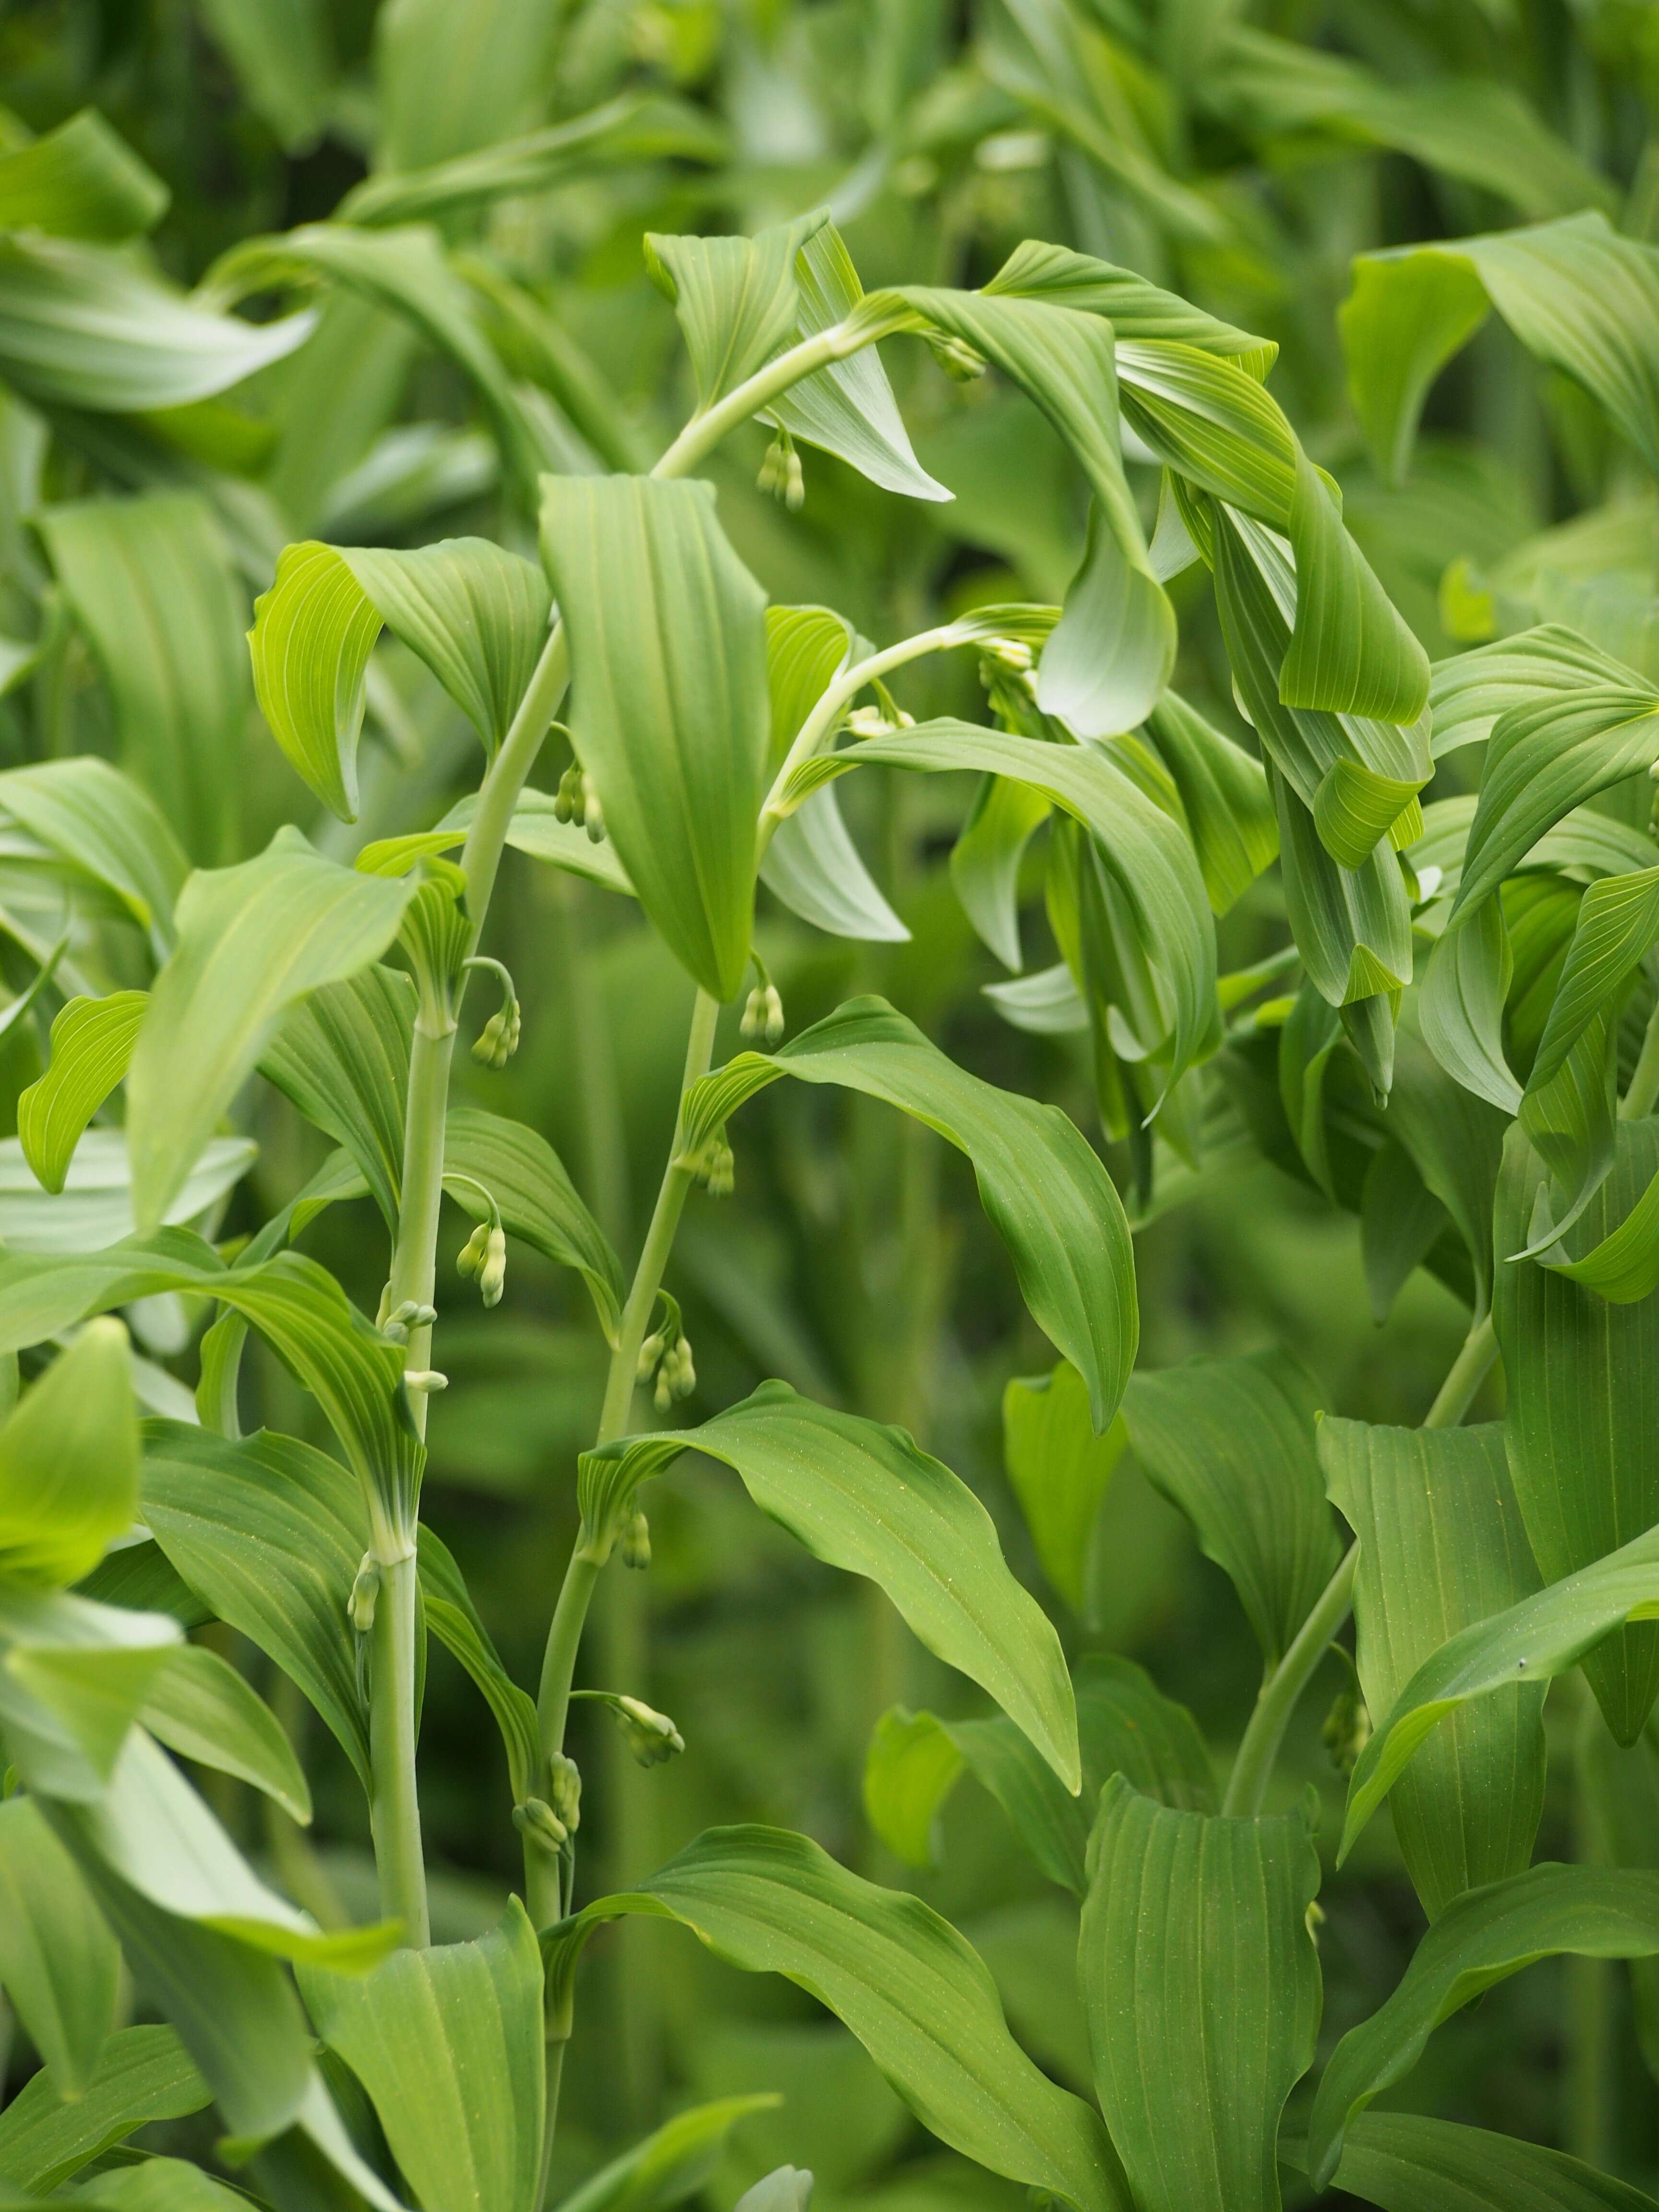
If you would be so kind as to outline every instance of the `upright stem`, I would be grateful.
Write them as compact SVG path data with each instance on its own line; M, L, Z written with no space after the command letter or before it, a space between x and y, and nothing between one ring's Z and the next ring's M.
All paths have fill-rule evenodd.
M372 1632L370 1731L372 1832L384 1912L402 1921L404 1942L419 1948L429 1944L430 1930L416 1784L415 1701L418 1590L416 1561L412 1551L396 1563L383 1563Z
M1250 1818L1260 1812L1283 1738L1295 1707L1350 1610L1358 1553L1357 1543L1349 1548L1289 1649L1264 1684L1237 1754L1222 1805L1223 1814ZM1497 1341L1489 1315L1473 1326L1423 1423L1426 1428L1455 1425L1467 1410L1496 1358Z
M1625 1096L1618 1109L1620 1118L1630 1120L1643 1118L1651 1112L1659 1096L1659 1001L1656 1002L1648 1023L1638 1061Z
M415 1023L411 1048L398 1237L393 1248L388 1296L389 1309L406 1301L429 1308L435 1285L437 1237L442 1196L447 1096L456 1030L454 1017L423 1009ZM429 1326L410 1331L405 1366L413 1371L430 1365L431 1330ZM425 1394L411 1392L411 1411L423 1437L428 1417Z

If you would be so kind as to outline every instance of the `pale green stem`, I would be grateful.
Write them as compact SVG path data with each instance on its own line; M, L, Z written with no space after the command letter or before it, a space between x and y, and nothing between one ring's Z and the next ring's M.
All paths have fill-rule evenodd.
M372 1787L371 1822L383 1912L401 1921L404 1942L422 1948L431 1941L416 1775L415 1671L418 1585L416 1558L412 1551L396 1563L383 1563L372 1632L370 1737Z
M1222 1805L1223 1814L1249 1818L1260 1812L1285 1734L1296 1705L1351 1609L1358 1546L1349 1548L1288 1650L1263 1686L1237 1754ZM1462 1419L1493 1363L1498 1346L1489 1315L1474 1325L1422 1425L1425 1427L1455 1426Z
M1648 1023L1638 1062L1618 1112L1620 1118L1632 1121L1650 1115L1659 1098L1659 1001L1656 1002Z
M651 471L657 477L682 477L699 465L729 432L761 411L792 386L825 366L848 356L900 327L909 317L907 310L879 320L869 315L855 316L803 340L767 364L707 410L691 419Z
M477 806L463 848L461 864L467 878L467 904L475 926L474 945L489 904L513 813L569 680L569 654L562 622L553 626L517 711L481 788Z

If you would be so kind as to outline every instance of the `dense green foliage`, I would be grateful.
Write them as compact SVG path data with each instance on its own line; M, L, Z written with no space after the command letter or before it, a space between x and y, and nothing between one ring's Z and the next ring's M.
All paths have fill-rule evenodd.
M1659 2183L1659 29L1639 0L801 0L749 10L707 0L27 0L0 16L0 2203L495 2212L1011 2210L1031 2190L1088 2212L1643 2207Z

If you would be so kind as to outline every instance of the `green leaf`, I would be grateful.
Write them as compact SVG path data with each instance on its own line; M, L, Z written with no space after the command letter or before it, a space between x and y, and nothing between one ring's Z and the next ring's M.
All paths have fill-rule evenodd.
M988 293L1035 298L1108 319L1116 337L1126 341L1164 340L1195 347L1233 362L1259 380L1268 374L1279 352L1277 344L1221 321L1180 295L1158 287L1136 272L1058 245L1028 240L1017 247L985 289Z
M515 1806L539 1792L544 1765L535 1702L507 1674L488 1631L471 1601L458 1565L435 1533L424 1524L418 1529L419 1572L427 1626L464 1668L484 1698L497 1722L508 1759L510 1783Z
M1094 1430L1088 1389L1075 1368L1063 1360L1046 1376L1012 1379L1004 1390L1002 1408L1005 1466L1041 1563L1049 1580L1078 1613L1082 1612L1090 1543L1097 1512L1128 1437L1121 1414L1098 1436Z
M144 273L124 252L38 236L0 240L0 376L39 404L120 415L180 406L213 396L295 350L311 333L314 318L302 313L258 326L200 307Z
M1047 798L1017 782L988 775L982 781L970 814L952 849L950 860L951 878L957 897L976 933L1005 966L1017 975L1024 964L1018 926L1018 886L1021 866L1030 840L1051 811Z
M58 2088L68 2098L82 2098L94 2082L116 2020L119 1974L119 1952L76 1869L31 1799L20 1794L0 1804L0 1982ZM7 2172L3 2144L0 2141L0 2174Z
M1024 1298L1037 1323L1085 1377L1096 1428L1104 1430L1115 1410L1134 1354L1138 1325L1127 1224L1111 1180L1075 1126L1059 1110L1000 1091L958 1068L885 1002L872 996L852 1000L772 1054L744 1053L693 1087L684 1106L684 1146L693 1154L744 1101L782 1076L848 1087L885 1100L935 1130L972 1160L986 1212L1011 1251Z
M205 0L203 13L206 29L230 62L241 94L271 129L286 154L298 155L311 151L321 133L333 90L333 68L323 9L313 0Z
M100 998L71 997L52 1022L48 1072L20 1095L17 1103L18 1134L26 1160L45 1189L60 1194L76 1145L93 1115L125 1074L149 995L143 991L119 991Z
M198 2165L167 2156L146 2156L136 2165L101 2174L76 2191L77 2200L91 2212L243 2212L248 2201L242 2192L211 2178Z
M1595 1859L1609 1865L1659 1871L1659 1751L1650 1731L1627 1749L1617 1747L1606 1731L1590 1725L1583 1729L1577 1748L1578 1783ZM1659 2076L1659 1959L1630 1962L1632 2025L1636 2041L1650 2073Z
M234 1442L180 1422L150 1421L144 1428L142 1513L166 1555L190 1586L202 1593L216 1615L245 1634L296 1683L343 1747L368 1791L370 1779L367 1711L359 1685L346 1605L369 1534L357 1486L339 1463L300 1441L264 1432Z
M1344 2191L1392 2212L1512 2212L1523 2204L1528 2212L1651 2212L1653 2200L1641 2191L1557 2150L1482 2130L1414 2114L1364 2112L1348 2128L1340 2164L1333 2177Z
M394 2157L421 2203L433 2212L536 2212L539 2186L544 2087L541 1961L533 1929L516 1899L496 1929L476 1941L419 1950L400 1949L367 1975L349 1976L301 1967L301 1990L321 2037L351 2068L373 2101Z
M1531 354L1584 387L1652 467L1659 467L1659 256L1644 241L1616 234L1603 215L1594 210L1525 228L1359 258L1368 282L1364 309L1345 325L1344 338L1354 355L1377 343L1404 356L1390 377L1377 371L1378 396L1367 427L1373 441L1403 464L1410 451L1421 402L1437 370L1480 325L1474 304L1477 286Z
M250 641L258 703L284 752L313 790L343 820L356 820L358 803L356 760L369 656L383 624L426 664L474 726L490 757L506 733L546 639L550 601L545 580L535 565L481 538L459 538L407 551L332 548L313 540L284 549L271 589L256 601Z
M1431 953L1419 1000L1419 1018L1423 1037L1438 1064L1460 1086L1510 1119L1519 1110L1522 1093L1506 1058L1503 1030L1504 1012L1513 976L1513 953L1500 899L1488 896L1457 926L1446 927Z
M1509 1473L1502 1425L1408 1431L1327 1417L1319 1428L1319 1451L1334 1500L1355 1531L1359 1550L1354 1595L1357 1661L1361 1686L1371 1713L1389 1714L1409 1678L1449 1638L1534 1593L1540 1587ZM1543 1685L1507 1691L1455 1713L1395 1784L1391 1802L1395 1831L1413 1880L1432 1920L1459 1894L1521 1871L1529 1861L1544 1798Z
M1659 1353L1659 1316L1650 1301L1614 1306L1556 1271L1523 1262L1498 1266L1493 1312L1508 1388L1505 1433L1516 1494L1544 1581L1553 1584L1605 1558L1659 1521L1659 1467L1651 1450L1650 1359ZM1615 1736L1627 1745L1638 1735L1659 1688L1659 1627L1644 1626L1622 1636L1591 1657L1585 1670ZM1659 1122L1620 1122L1614 1166L1583 1217L1585 1236L1597 1240L1623 1218L1659 1170ZM1544 1176L1519 1130L1508 1139L1498 1194L1494 1249L1501 1255L1517 1251L1528 1240Z
M93 875L118 898L161 945L169 945L174 901L190 867L164 816L144 790L100 757L81 757L0 772L0 809L62 859Z
M1290 1644L1335 1568L1340 1549L1321 1479L1314 1432L1323 1393L1291 1355L1277 1350L1228 1358L1194 1358L1171 1369L1132 1376L1124 1400L1124 1416L1131 1444L1147 1477L1192 1520L1205 1554L1224 1568L1235 1585L1271 1672Z
M874 881L842 821L835 792L828 787L815 793L779 825L760 864L760 879L792 913L832 934L867 942L908 943L911 935Z
M29 1789L65 1800L95 1802L105 1794L148 1689L181 1640L178 1626L169 1616L128 1612L70 1595L0 1587L0 1722L11 1761Z
M576 1958L592 1928L629 1913L678 1920L720 1957L745 1971L777 1972L797 1983L842 2019L926 2126L952 2148L994 2172L1053 2193L1084 2212L1123 2212L1127 2203L1107 2139L1093 2111L1045 2077L1010 2038L990 1974L963 1936L917 1898L884 1890L846 1871L805 1837L750 1826L708 1831L637 1892L602 1899L544 1938L553 2002L567 1997Z
M1166 692L1150 718L1148 730L1176 784L1214 915L1225 915L1278 854L1279 832L1275 811L1261 763L1207 721L1173 690Z
M1142 951L1155 973L1170 1039L1167 1087L1200 1054L1215 1022L1215 946L1207 896L1192 845L1169 816L1098 748L1053 744L965 723L940 719L895 735L866 739L834 759L850 767L873 761L925 771L970 769L1012 779L1046 796L1088 830L1115 887L1121 891Z
M1120 1777L1107 1784L1089 1847L1089 1887L1080 1925L1079 1969L1101 2107L1142 2212L1276 2212L1280 2202L1275 2148L1285 2097L1312 2062L1321 2001L1320 1968L1306 1917L1319 1886L1319 1862L1302 1815L1237 1820L1156 1805Z
M1328 1005L1343 1009L1404 988L1413 968L1410 905L1397 860L1385 840L1378 842L1357 868L1346 867L1332 857L1310 813L1287 781L1269 769L1268 782L1275 800L1279 823L1281 866L1286 911L1308 979Z
M0 1429L0 1581L47 1589L73 1583L90 1571L135 1516L138 1491L138 1441L127 1332L118 1320L92 1322L24 1396Z
M310 1790L289 1739L274 1715L235 1667L206 1647L187 1645L177 1650L152 1683L139 1710L138 1720L169 1747L198 1764L234 1776L264 1792L298 1823L307 1824L311 1816Z
M449 0L395 0L375 26L374 64L378 126L377 167L400 173L490 146L539 120L556 26L532 0L470 0L458 7Z
M85 2092L71 2100L62 2096L60 2081L50 2063L32 2076L0 2113L0 2177L37 2193L49 2192L146 2124L188 2117L207 2106L212 2093L173 2029L161 2025L123 2028L110 2037Z
M950 501L952 493L921 469L875 346L871 344L803 378L774 398L768 414L797 439L841 457L872 483L896 493L933 501ZM798 335L809 337L846 319L865 295L848 249L833 222L824 221L805 239L794 258Z
M408 322L434 349L448 357L471 384L487 413L508 469L527 491L544 459L514 386L480 325L471 292L447 262L437 232L420 224L371 232L328 222L306 224L266 239L250 239L234 246L210 268L198 291L206 297L232 300L300 283L331 282Z
M729 547L716 519L712 486L629 477L547 478L543 488L542 549L571 641L575 748L601 799L606 828L647 915L696 981L721 1001L735 997L744 981L752 916L756 834L769 723L763 592Z
M1454 253L1421 252L1399 261L1362 253L1352 264L1352 289L1337 315L1347 368L1348 393L1373 458L1388 483L1397 487L1407 475L1424 399L1440 371L1485 323L1489 309L1484 288L1473 270Z
M1395 1080L1389 1094L1387 1129L1408 1156L1425 1187L1446 1211L1468 1249L1475 1288L1474 1318L1482 1318L1490 1307L1493 1267L1493 1208L1507 1121L1489 1104L1450 1079L1409 1026L1402 1025L1396 1037Z
M14 1255L83 1255L116 1243L134 1234L134 1216L131 1169L125 1132L116 1128L90 1128L83 1135L66 1170L64 1192L55 1196L43 1193L17 1139L0 1139L0 1238ZM210 1139L165 1214L170 1224L191 1223L224 1198L253 1164L258 1149L252 1139L227 1137Z
M689 1449L732 1465L762 1510L791 1531L816 1558L877 1582L927 1649L983 1686L1027 1735L1070 1790L1076 1790L1080 1775L1073 1697L1055 1631L1005 1565L990 1518L971 1492L945 1466L921 1451L905 1431L817 1405L772 1381L738 1404L696 1428L627 1440L586 1459L617 1459L647 1480Z
M157 977L127 1079L128 1131L136 1212L142 1230L155 1228L215 1125L255 1064L277 1016L308 992L349 975L382 955L396 934L413 886L367 876L320 858L292 832L280 832L263 855L235 867L199 873L188 884L177 907L179 947Z
M312 992L282 1020L260 1057L259 1069L308 1120L343 1146L365 1180L390 1230L396 1231L403 1161L404 1113L415 1010L413 982L404 973L377 963Z
M487 1218L487 1208L466 1176L483 1184L496 1201L505 1229L559 1265L575 1268L586 1281L608 1340L614 1340L625 1287L620 1263L607 1238L571 1183L561 1161L545 1139L526 1125L475 1109L456 1107L447 1115L445 1140L445 1188L460 1207L476 1220Z
M0 229L38 231L61 236L108 241L123 240L151 229L167 207L168 190L93 108L86 108L32 143L15 145L0 159Z
M707 237L646 234L647 265L655 283L674 305L696 379L701 413L742 384L796 335L799 306L795 282L796 255L809 238L828 221L821 210L758 232L753 239L738 235Z
M146 787L192 858L209 866L228 859L240 842L240 795L234 766L243 747L249 678L241 639L245 604L222 536L207 501L194 493L158 491L125 500L98 499L43 509L37 524L70 609L88 639L111 696L123 765Z
M717 2167L731 2130L750 2115L777 2106L783 2100L774 2093L726 2097L686 2109L592 2174L558 2205L557 2212L659 2212L700 2191Z
M1309 2130L1309 2170L1316 2187L1328 2186L1341 2154L1344 2132L1350 2119L1415 2066L1434 2027L1497 1983L1540 1959L1564 1953L1601 1958L1640 1958L1659 1954L1659 1874L1545 1863L1461 1898L1448 1908L1419 1943L1396 1990L1376 2013L1343 2037L1322 2077Z
M878 1718L867 1747L862 1780L862 1803L872 1830L890 1850L909 1865L925 1869L937 1863L939 1856L938 1820L941 1808L962 1775L966 1762L950 1727L929 1711L913 1713L902 1705L892 1706Z

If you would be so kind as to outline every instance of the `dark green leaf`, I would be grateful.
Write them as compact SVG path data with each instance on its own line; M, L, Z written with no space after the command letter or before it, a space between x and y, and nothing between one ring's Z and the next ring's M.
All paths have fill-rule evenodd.
M171 2027L145 2026L118 2030L106 2044L98 2067L83 2094L70 2102L61 2095L59 2081L49 2066L33 2075L0 2114L0 2177L35 2192L48 2192L138 2129L151 2122L185 2118L201 2110L210 2100L211 2091Z
M124 1078L148 1000L147 993L125 990L100 998L70 998L52 1022L48 1072L20 1095L17 1103L18 1136L30 1168L48 1193L61 1193L73 1152L94 1113Z
M116 2019L119 1975L119 1952L74 1864L29 1797L19 1794L0 1805L0 1982L58 2088L68 2098L83 2098L96 2078ZM3 2144L0 2140L0 2174L7 2172Z
M1651 2212L1653 2200L1643 2192L1557 2150L1488 2131L1415 2114L1364 2112L1351 2123L1334 2180L1346 2192L1383 2208L1382 2212Z

